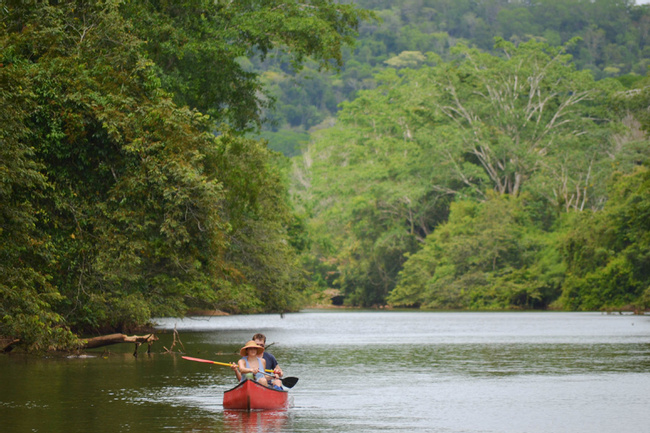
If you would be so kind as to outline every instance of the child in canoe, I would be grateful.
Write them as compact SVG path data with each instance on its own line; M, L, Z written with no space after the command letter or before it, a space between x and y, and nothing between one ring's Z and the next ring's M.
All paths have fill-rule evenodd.
M237 369L241 374L241 380L247 379L251 380L255 380L262 385L269 386L268 380L262 372L263 372L266 367L266 361L262 356L264 351L264 347L258 345L255 341L252 340L247 342L245 346L241 348L240 353L242 357L238 362Z

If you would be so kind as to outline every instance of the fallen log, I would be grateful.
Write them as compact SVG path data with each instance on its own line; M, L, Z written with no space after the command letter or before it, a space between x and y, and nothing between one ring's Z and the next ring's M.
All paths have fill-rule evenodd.
M148 348L147 353L150 353L151 346L153 342L158 340L154 333L140 336L135 335L129 336L124 334L116 333L117 334L112 334L95 337L88 339L83 339L81 349L88 349L100 347L114 344L125 343L135 343L135 350L133 355L137 357L137 352L140 345L144 343L148 343Z
M11 352L16 344L20 342L20 340L11 338L0 337L0 353L7 353Z

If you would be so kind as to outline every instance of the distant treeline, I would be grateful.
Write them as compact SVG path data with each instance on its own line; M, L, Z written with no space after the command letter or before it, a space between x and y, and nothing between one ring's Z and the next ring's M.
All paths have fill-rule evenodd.
M386 68L416 67L427 62L426 53L432 52L446 60L450 59L450 49L460 43L493 53L494 38L499 37L516 44L533 39L558 47L577 37L582 39L568 49L577 68L591 71L595 79L622 77L622 82L629 86L640 76L645 76L650 65L650 7L646 5L637 6L633 0L613 1L607 0L358 0L353 3L375 12L378 19L363 21L355 48L344 52L344 64L339 73L322 73L317 70L317 65L308 63L300 73L293 73L288 59L280 54L261 63L254 58L248 66L251 70L263 71L262 78L277 100L276 109L266 114L276 123L266 126L263 136L269 139L271 148L290 156L298 154L301 146L309 141L309 128L326 126L329 118L335 115L341 102L354 99L360 90L375 88L378 83L374 75Z

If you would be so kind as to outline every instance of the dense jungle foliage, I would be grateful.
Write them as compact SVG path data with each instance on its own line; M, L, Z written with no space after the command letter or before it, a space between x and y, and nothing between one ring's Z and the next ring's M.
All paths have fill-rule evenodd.
M182 315L193 309L219 309L234 313L295 311L315 294L336 292L346 305L476 309L551 308L579 310L650 307L650 210L648 40L650 36L650 9L630 1L582 0L360 0L354 3L329 0L163 1L115 0L0 1L0 338L30 350L77 347L79 336L134 329L156 316Z
M76 346L76 335L130 330L159 315L183 315L190 308L216 308L232 312L292 311L300 307L307 282L289 231L296 225L288 199L286 182L275 154L263 143L242 136L258 124L266 99L257 74L244 71L237 59L252 56L263 57L277 45L286 49L297 66L307 56L324 64L341 61L341 47L352 42L363 11L328 0L215 1L211 0L160 1L113 0L21 1L0 2L0 119L0 336L31 350Z

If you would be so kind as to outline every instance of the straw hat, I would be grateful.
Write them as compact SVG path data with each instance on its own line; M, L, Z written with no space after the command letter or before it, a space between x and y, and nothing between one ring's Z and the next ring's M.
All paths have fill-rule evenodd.
M259 346L252 339L245 344L245 346L240 349L240 355L243 356L247 356L247 349L250 348L255 348L258 350L257 355L260 356L264 352L264 348L260 346Z

